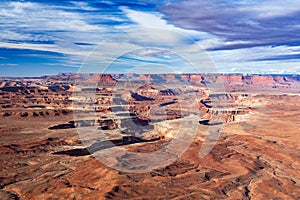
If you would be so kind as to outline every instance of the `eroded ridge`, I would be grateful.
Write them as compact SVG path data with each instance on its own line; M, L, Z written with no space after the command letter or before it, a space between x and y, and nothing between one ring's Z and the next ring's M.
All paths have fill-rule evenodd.
M0 149L0 172L1 182L0 199L78 199L82 198L99 199L128 199L132 198L155 199L270 199L299 199L299 133L300 129L299 114L300 99L299 94L299 76L211 75L128 75L61 74L56 76L16 79L1 78L1 116L0 125L1 136ZM142 155L161 150L176 139L181 124L187 124L195 121L197 133L184 134L183 138L193 138L184 154L178 157L176 148L153 161L161 160L162 166L144 173L132 173L116 170L100 162L94 157L103 152L110 152L116 148L125 150L114 156L111 164L130 169L134 162L128 153L138 153ZM199 152L205 141L212 141L207 133L209 129L217 129L222 124L222 131L215 145L205 157L199 157ZM225 91L212 91L205 86L210 83L223 84ZM74 83L80 78L86 86L80 88ZM163 163L170 158L176 158L174 162L164 167ZM140 169L147 163L141 156ZM78 137L78 129L84 131L84 137ZM74 106L74 101L82 103ZM73 117L75 111L78 117Z

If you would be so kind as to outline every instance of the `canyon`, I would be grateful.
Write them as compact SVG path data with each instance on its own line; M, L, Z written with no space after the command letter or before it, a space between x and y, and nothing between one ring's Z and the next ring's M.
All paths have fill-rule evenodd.
M300 75L201 74L76 74L62 73L57 75L38 77L10 78L0 77L0 138L0 199L231 199L300 199L300 164L299 160L300 152Z

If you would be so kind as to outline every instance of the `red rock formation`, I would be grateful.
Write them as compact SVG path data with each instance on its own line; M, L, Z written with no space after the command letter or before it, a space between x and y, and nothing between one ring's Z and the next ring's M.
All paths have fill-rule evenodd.
M84 79L91 77L91 81L107 83L116 82L109 75L71 74L61 74L57 76L50 76L34 80L0 80L4 87L0 88L0 140L0 199L173 199L296 199L300 196L299 187L299 131L299 113L300 105L298 76L257 76L227 75L149 75L141 76L146 80L169 79L162 85L171 88L154 85L148 85L141 80L133 83L140 94L152 95L153 100L138 101L133 98L128 101L125 85L118 93L120 97L112 99L113 90L106 88L97 91L99 96L94 99L86 98L86 105L96 104L97 108L92 107L90 112L97 112L97 119L74 120L72 113L71 88L75 78ZM93 157L101 151L111 149L101 149L108 143L92 143L89 150L80 142L90 142L90 129L86 129L87 140L79 137L74 125L82 129L89 126L97 126L104 131L110 141L131 152L144 154L164 148L168 145L178 129L175 125L183 118L198 110L189 105L192 94L196 94L199 98L198 105L203 121L199 122L198 132L187 151L171 164L146 173L129 173L109 168ZM216 126L209 119L221 115L228 124L223 124L222 133L211 152L203 158L199 158L199 150L204 146L203 141L208 140L207 129ZM196 85L203 79L209 83L223 82L237 92L207 94L209 91L197 86L176 88L178 80L187 81L192 85ZM146 137L158 139L148 141L127 135L136 134L140 127L152 130L151 125L158 122L167 124L161 128L160 137L145 131ZM122 160L119 166L131 167L132 159L127 153L121 153L110 159L112 163ZM119 141L119 134L110 131L120 128L119 116L121 121L122 134L128 134ZM129 105L130 116L126 111L126 106L118 106L115 100ZM134 122L135 129L130 129L127 122ZM164 158L158 156L157 161L162 162ZM157 96L152 94L155 88L158 92ZM288 95L282 95L282 91L288 91ZM147 165L141 160L141 168ZM246 88L247 93L239 93ZM213 106L213 99L218 106ZM295 87L294 93L289 89ZM117 107L109 108L115 103ZM183 139L190 137L188 133ZM135 73L132 77L139 78ZM169 156L177 153L172 151ZM174 120L174 125L168 120ZM112 118L118 116L117 121ZM191 123L179 123L188 125Z
M116 85L117 80L116 82L115 78L114 80L110 74L96 74L94 75L86 81L86 82L94 84L97 84L101 86L102 85Z

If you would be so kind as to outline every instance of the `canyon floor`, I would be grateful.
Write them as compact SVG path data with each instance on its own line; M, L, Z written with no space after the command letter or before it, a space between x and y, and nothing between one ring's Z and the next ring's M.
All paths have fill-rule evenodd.
M1 78L0 143L0 199L300 199L300 90L297 79L288 77L244 77L240 76L222 78L224 89L213 91L205 88L205 83L218 84L215 78L182 76L183 84L172 78L164 76L159 78L164 83L160 85L151 77L130 77L131 83L127 85L125 77L115 76L96 76L80 77L80 88L75 85L79 75L70 74L38 78L16 79ZM150 160L134 160L130 153L135 153L146 157L152 152L157 152L179 138L176 149L166 149ZM199 153L206 143L213 144L211 151L201 157ZM98 85L94 88L90 87L95 80ZM111 151L115 153L108 165ZM186 148L180 155L180 150Z

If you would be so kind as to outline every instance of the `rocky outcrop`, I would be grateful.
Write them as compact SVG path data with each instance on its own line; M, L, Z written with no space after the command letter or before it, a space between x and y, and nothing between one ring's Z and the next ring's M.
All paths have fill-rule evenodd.
M94 75L90 78L83 82L85 82L86 83L99 85L100 87L103 86L112 86L116 85L117 81L113 78L112 77L111 75L107 74L96 74Z
M102 84L99 75L91 74L62 74L31 79L14 79L2 78L0 86L0 199L161 199L299 199L299 130L299 112L300 108L299 85L299 76L217 75L177 75L141 75L133 74L104 76ZM107 152L108 161L117 167L136 170L143 169L150 163L160 163L156 169L142 173L131 173L114 169L101 159L97 160L96 156L103 152ZM208 91L204 84L221 84L225 84L225 91ZM86 88L82 90L73 86L79 80L85 81L91 78L92 82L86 82ZM199 156L199 152L212 144L214 148L203 158ZM164 157L160 154L147 161L149 153L163 151ZM189 148L182 154L177 154L183 147L182 142L187 142ZM167 147L174 142L180 142L169 151ZM175 158L173 162L166 165L161 164L171 158ZM140 155L140 159L130 157L131 153ZM117 148L125 151L112 153ZM134 167L133 163L140 164ZM216 136L218 140L213 143Z

